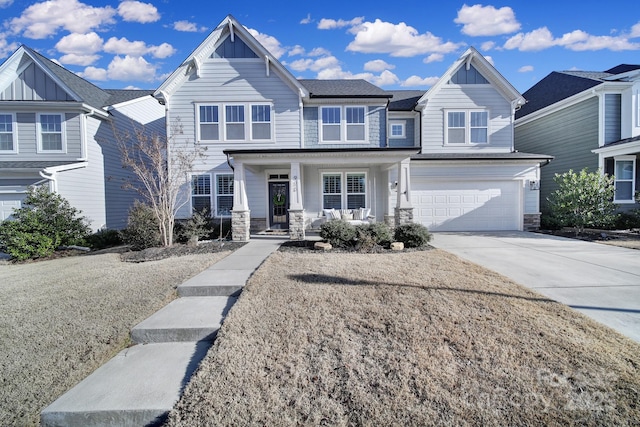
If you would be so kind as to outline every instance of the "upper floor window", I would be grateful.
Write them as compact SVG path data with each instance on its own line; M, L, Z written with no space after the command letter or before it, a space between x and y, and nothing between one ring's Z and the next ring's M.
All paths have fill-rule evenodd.
M389 137L392 138L405 138L406 136L405 123L401 121L391 121L389 124Z
M64 121L62 114L38 114L38 149L42 152L64 152L65 148Z
M366 141L366 111L364 106L352 106L346 107L332 106L330 107L321 107L320 116L320 141L325 143L338 142L362 142Z
M634 203L635 179L636 156L620 156L615 158L615 167L614 171L615 183L615 192L614 201L624 203Z
M14 131L15 127L13 118L13 114L0 114L0 151L9 152L17 152L17 145Z
M483 144L488 143L488 112L484 111L475 111L466 110L462 111L448 111L445 115L445 144Z
M201 104L196 107L197 120L196 127L196 140L200 142L231 141L247 141L251 140L266 141L273 139L273 108L271 104L215 104L211 105Z

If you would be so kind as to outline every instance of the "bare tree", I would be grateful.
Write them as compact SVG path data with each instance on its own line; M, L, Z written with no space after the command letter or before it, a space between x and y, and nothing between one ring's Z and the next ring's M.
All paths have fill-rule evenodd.
M184 194L183 187L189 183L189 174L192 170L196 160L204 155L204 148L196 144L187 143L178 146L175 142L175 138L183 133L181 121L178 117L171 123L168 136L164 136L147 132L144 126L133 126L131 131L119 131L114 128L123 167L132 171L134 176L125 182L125 187L135 190L152 209L157 219L161 238L163 246L171 246L173 242L173 233L176 215L179 209L188 202L188 195Z

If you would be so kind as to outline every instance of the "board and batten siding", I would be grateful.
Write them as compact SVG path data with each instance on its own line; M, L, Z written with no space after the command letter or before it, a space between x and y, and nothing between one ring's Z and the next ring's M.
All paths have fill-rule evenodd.
M605 94L604 99L604 143L606 144L617 141L621 139L621 117L622 103L621 105L622 98L621 94Z
M456 150L481 150L485 151L492 149L499 151L511 151L513 141L511 105L496 89L488 85L445 85L433 97L429 99L422 115L422 129L423 135L422 152L438 152ZM463 110L466 109L486 109L489 113L489 144L466 145L460 144L444 145L444 138L445 110Z
M75 101L72 97L49 77L43 70L31 63L19 76L0 93L0 100L19 101Z
M18 155L12 155L12 160L21 161L41 161L54 160L58 161L75 160L82 156L81 119L82 115L79 113L63 113L66 131L65 135L66 141L66 153L57 153L37 152L37 137L38 127L36 122L38 113L46 113L51 112L46 109L46 105L43 104L43 107L33 112L20 112L16 113L17 128L17 139Z
M577 172L586 167L591 171L595 171L598 167L598 155L590 151L598 147L598 97L594 97L533 121L515 126L515 148L521 152L535 153L555 156L553 160L547 165L541 168L540 202L543 210L548 196L557 188L553 180L556 173L562 174L571 169Z
M315 106L305 106L303 111L304 123L305 148L359 148L384 147L386 144L386 110L384 106L366 106L366 119L368 126L367 130L368 134L368 142L358 143L347 142L334 144L328 143L320 143L319 112L321 107ZM327 106L338 106L334 104L327 104Z

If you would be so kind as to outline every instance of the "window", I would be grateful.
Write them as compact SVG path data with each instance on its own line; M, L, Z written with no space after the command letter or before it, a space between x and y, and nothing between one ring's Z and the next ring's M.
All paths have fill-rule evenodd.
M333 173L322 173L322 179L323 209L356 209L366 207L366 173L362 172L348 172L344 173L338 172Z
M207 214L211 214L211 178L209 174L204 174L202 175L193 175L191 179L192 194L191 197L192 212L198 212Z
M333 106L331 107L321 107L320 112L320 140L325 143L336 142L362 142L366 141L366 112L365 107L360 106L354 107L345 107Z
M488 143L488 112L484 111L448 111L445 116L446 120L445 128L446 144L484 144Z
M12 114L0 114L0 151L17 152L17 146L14 135L14 122Z
M405 124L404 122L390 122L389 125L389 137L392 138L404 138L406 137Z
M39 131L38 135L39 139L39 150L45 152L63 152L65 148L65 144L63 128L64 122L61 114L39 114L38 117L39 118L38 123Z
M635 177L635 156L621 156L615 158L615 169L614 173L615 179L615 192L614 201L619 202L623 202L634 203Z
M233 187L234 179L233 174L218 174L216 177L216 216L231 216L231 211L233 207Z
M225 108L226 140L245 140L245 128L244 105L227 105Z
M255 140L269 140L272 138L271 133L271 105L251 105L251 111L252 115L251 120L251 138Z
M204 141L214 141L220 139L219 132L219 117L218 106L210 105L201 105L199 108L199 140Z

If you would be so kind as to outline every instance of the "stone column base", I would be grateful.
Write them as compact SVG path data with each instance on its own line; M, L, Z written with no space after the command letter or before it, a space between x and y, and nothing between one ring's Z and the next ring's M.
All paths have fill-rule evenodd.
M237 211L233 210L232 213L232 221L231 225L232 235L232 240L245 242L250 240L250 211Z
M395 227L413 222L413 208L395 208Z
M394 228L395 226L395 215L389 215L385 214L384 216L384 220L385 224L391 228Z
M532 231L540 229L540 223L541 213L534 213L530 214L523 214L523 229L526 231Z
M297 210L289 209L289 230L290 240L304 240L306 236L305 235L305 219L304 210Z

